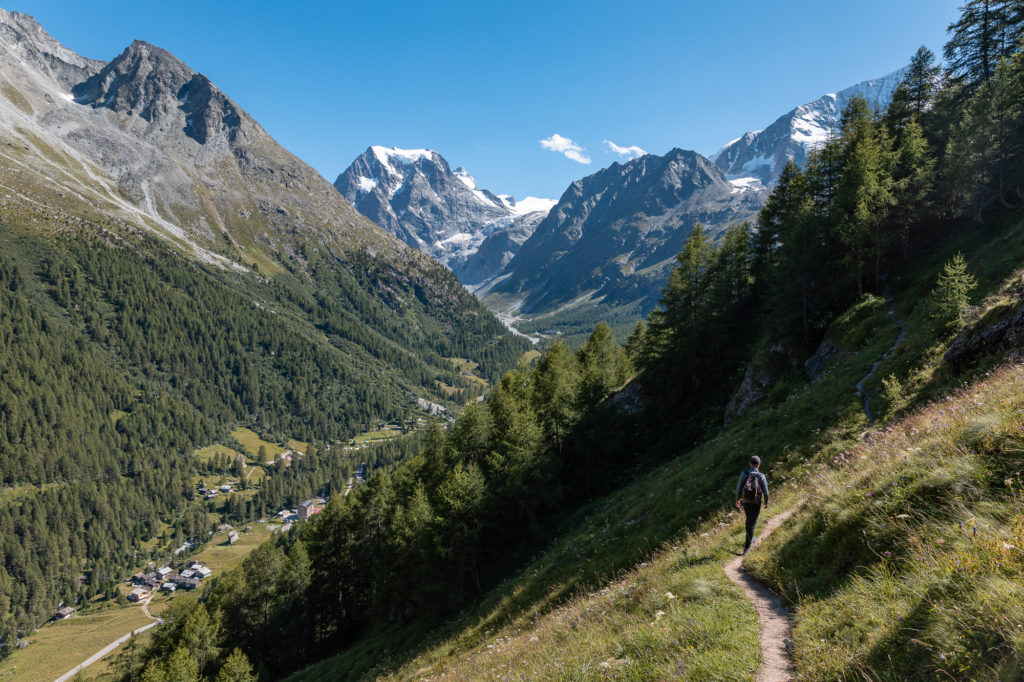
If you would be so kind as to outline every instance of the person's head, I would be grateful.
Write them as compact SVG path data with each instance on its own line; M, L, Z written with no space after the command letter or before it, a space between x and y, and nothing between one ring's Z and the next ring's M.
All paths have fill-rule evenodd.
M755 468L759 468L761 461L759 457L755 455L750 458L750 465Z

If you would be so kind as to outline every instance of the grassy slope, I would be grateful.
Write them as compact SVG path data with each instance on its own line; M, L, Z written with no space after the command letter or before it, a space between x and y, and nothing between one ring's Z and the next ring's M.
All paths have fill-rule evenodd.
M343 679L395 669L395 678L417 677L450 668L454 679L478 679L489 666L499 680L497 658L490 646L523 633L533 652L506 649L516 659L515 671L532 679L580 679L607 672L599 663L625 657L635 679L680 675L685 679L744 679L757 665L750 643L756 641L756 618L721 572L720 563L739 547L740 515L725 512L739 471L752 453L765 457L778 495L783 496L811 467L811 455L822 449L836 452L865 428L866 422L852 387L892 342L897 332L879 299L869 299L848 317L849 336L866 338L860 351L813 386L804 385L778 405L765 405L714 439L647 474L617 492L580 510L567 521L557 540L518 574L491 592L480 606L437 634L425 651L410 648L422 632L399 632L370 637L346 653L306 670L298 679ZM557 634L562 628L544 625L565 617L566 609L584 609L589 599L600 599L604 589L629 594L640 589L640 602L635 595L601 607L615 615L609 620L583 618L571 643ZM687 642L680 629L663 627L660 622L686 623L698 612L704 613L693 625L699 633L699 646ZM620 628L633 632L640 645L625 647ZM645 631L657 610L667 614ZM487 653L495 660L485 665L478 656ZM553 633L550 639L540 640L540 630ZM664 592L672 592L678 599L664 601Z
M0 664L0 678L31 682L49 682L67 672L111 642L137 628L152 622L137 605L109 609L87 615L76 614L72 618L47 625L41 628L31 637L32 643L24 651L17 651Z
M927 406L858 444L867 424L852 386L890 346L898 330L881 299L868 297L840 318L828 333L842 350L821 379L811 386L793 377L732 428L572 516L554 542L519 573L488 594L482 604L433 634L411 631L380 633L298 675L296 679L343 679L384 675L391 679L750 679L757 665L754 613L721 574L721 564L741 546L740 515L728 512L734 478L749 454L761 454L776 491L775 513L809 499L786 525L751 555L748 565L795 604L795 655L799 673L806 678L932 678L948 674L1007 679L1021 673L1016 657L1024 648L1024 597L1020 596L1024 523L1021 519L1022 471L1024 395L1022 370L1005 369L942 404ZM1014 223L1006 222L951 238L926 262L892 282L898 306L909 327L906 341L867 381L877 411L890 414L939 393L956 380L940 360L949 340L936 339L922 304L943 261L962 249L987 296L979 314L1004 302L1024 245ZM882 377L893 374L901 381L905 394L890 404L879 395ZM939 431L923 428L948 414Z

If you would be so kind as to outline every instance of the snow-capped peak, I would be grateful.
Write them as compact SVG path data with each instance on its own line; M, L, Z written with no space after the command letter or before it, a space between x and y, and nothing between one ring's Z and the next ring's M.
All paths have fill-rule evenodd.
M842 90L824 95L815 100L796 107L763 130L747 133L721 147L711 158L732 181L757 177L766 188L774 183L785 164L791 159L802 165L812 150L820 147L833 135L844 108L854 96L862 96L873 106L883 108L889 104L892 94L906 71L906 66L885 76L861 82Z
M389 148L381 146L370 146L375 157L382 163L386 165L391 165L392 159L403 165L407 165L412 164L419 160L424 158L429 159L436 153L432 150L424 149L414 149L408 150L395 147Z
M477 190L478 186L476 181L468 172L465 168L460 166L453 170L454 176L464 184L469 190Z
M556 200L529 196L517 201L513 196L505 194L498 196L504 206L515 214L520 215L540 211L548 212L557 204Z

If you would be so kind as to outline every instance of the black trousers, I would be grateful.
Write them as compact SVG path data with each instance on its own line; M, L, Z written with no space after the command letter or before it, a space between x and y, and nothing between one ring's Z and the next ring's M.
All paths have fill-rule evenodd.
M743 503L742 505L746 515L746 537L744 547L744 551L748 550L752 542L754 535L754 529L760 513L761 507L761 503Z

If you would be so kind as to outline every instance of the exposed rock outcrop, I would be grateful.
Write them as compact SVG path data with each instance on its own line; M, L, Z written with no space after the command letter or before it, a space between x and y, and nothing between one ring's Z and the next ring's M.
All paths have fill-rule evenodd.
M1024 299L1019 299L1016 303L1000 307L992 311L976 323L956 336L944 357L957 370L962 371L975 366L984 358L1005 352L1007 361L1024 361Z
M805 372L809 381L814 382L824 369L828 362L836 353L836 347L827 338L822 340L814 354L807 360L804 363Z

